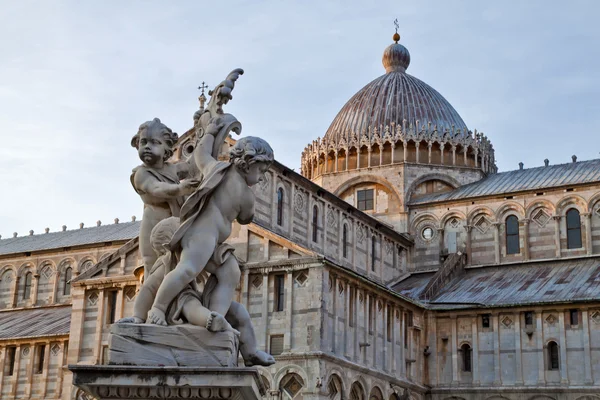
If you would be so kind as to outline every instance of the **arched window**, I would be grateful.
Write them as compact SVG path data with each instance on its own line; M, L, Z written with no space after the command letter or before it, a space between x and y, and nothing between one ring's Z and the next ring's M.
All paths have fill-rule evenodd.
M71 290L71 286L70 282L72 278L72 269L73 268L69 267L65 269L64 276L63 295L70 295Z
M519 232L519 224L518 219L515 215L511 215L506 218L505 224L506 230L506 244L507 254L516 254L520 253Z
M279 188L277 191L277 225L281 226L282 224L283 226L283 211L284 195L283 188Z
M559 368L559 352L557 343L551 340L548 344L547 348L548 354L548 369L551 370L558 370Z
M347 231L347 224L344 224L343 226L342 239L342 248L343 258L347 258L347 246L348 242Z
M374 271L375 271L376 258L376 236L372 236L371 247L371 270Z
M32 273L28 272L25 276L23 294L23 299L29 299L31 295L32 277Z
M472 370L472 350L470 346L470 345L465 343L461 346L462 358L462 371L467 372L471 372Z
M580 214L577 209L572 208L566 212L567 236L567 249L576 249L582 247L581 232L581 223Z
M313 208L312 228L312 241L316 243L318 238L318 207L315 205Z
M364 390L362 386L359 382L354 382L351 387L350 398L350 400L365 400Z

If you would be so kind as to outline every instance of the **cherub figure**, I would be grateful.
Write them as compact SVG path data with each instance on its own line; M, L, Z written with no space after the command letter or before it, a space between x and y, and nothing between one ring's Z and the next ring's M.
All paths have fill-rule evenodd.
M149 270L155 263L157 256L150 243L150 234L155 225L160 221L171 216L179 216L180 209L184 201L184 196L191 194L200 183L198 179L189 179L179 180L179 176L185 176L190 175L190 165L185 162L173 164L167 162L173 153L173 148L179 136L161 122L157 117L140 125L138 132L131 140L131 145L136 148L143 164L134 169L130 178L132 185L144 203L143 217L140 230L139 246L144 266L144 276L149 276Z
M230 330L239 335L240 345L240 350L246 366L259 365L267 366L275 363L274 358L268 353L258 350L254 329L248 312L241 304L233 301L230 308L224 318L209 310L202 304L207 298L218 283L215 276L211 275L205 287L204 293L200 293L195 280L178 295L167 311L167 319L172 323L187 323L204 327L213 332L219 331ZM175 232L179 227L179 218L171 217L159 222L152 231L151 236L152 246L159 256L136 297L133 317L123 318L117 323L143 323L152 304L159 286L172 266L171 257L172 257L169 245Z
M220 118L212 118L199 140L194 153L194 160L203 177L202 183L194 193L188 197L181 209L181 226L175 233L171 242L171 250L178 255L178 264L164 279L158 290L153 306L148 315L148 322L163 325L167 324L165 314L169 306L205 268L216 278L216 283L209 294L205 296L204 306L217 314L214 318L219 319L227 314L230 309L236 287L240 279L240 270L238 262L232 253L233 248L224 243L231 233L231 225L235 219L241 224L249 224L253 218L255 197L250 187L258 183L274 160L272 148L263 139L252 137L245 137L236 142L230 152L230 162L221 162L212 157L212 153L215 137L223 127Z

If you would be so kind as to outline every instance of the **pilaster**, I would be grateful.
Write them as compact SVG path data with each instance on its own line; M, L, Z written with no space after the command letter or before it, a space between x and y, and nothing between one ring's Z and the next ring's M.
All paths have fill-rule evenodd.
M529 227L530 219L525 218L521 220L523 227L523 257L525 261L530 259L530 255L529 234Z
M477 316L471 318L472 336L472 371L473 385L477 386L480 384L479 375L479 347L478 324L478 320Z
M494 381L494 385L502 385L501 370L500 347L500 338L499 319L499 315L495 312L492 316L492 320L494 333L493 338L494 336L494 377L495 375Z
M561 250L560 229L560 225L562 216L558 215L556 215L552 217L555 222L555 247L556 251L555 256L558 258L562 257L561 256Z
M500 256L500 229L502 224L498 222L495 222L491 225L495 226L493 231L494 235L494 248L495 260L495 264L500 264L501 257Z
M583 309L582 312L583 337L584 353L584 362L585 378L584 383L588 385L593 384L592 372L591 355L590 334L591 335L589 323L589 312L587 309Z
M585 212L587 213L582 213L581 216L584 217L585 225L585 238L586 254L588 255L592 255L592 249L593 251L592 242L592 228L591 224L592 220L592 213L590 212Z
M559 319L559 339L560 361L560 370L561 384L568 384L567 367L567 352L565 324L565 314L563 310L558 311Z
M451 342L452 362L452 386L458 385L459 381L458 370L458 344L457 323L458 323L456 315L451 315L451 326L452 338Z
M292 341L293 327L293 295L293 273L290 269L286 274L285 283L285 307L286 333L284 336L284 352L290 352L293 345Z

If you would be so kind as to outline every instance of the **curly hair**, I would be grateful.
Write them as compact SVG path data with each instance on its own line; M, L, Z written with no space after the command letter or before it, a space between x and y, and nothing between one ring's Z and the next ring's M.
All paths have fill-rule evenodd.
M169 244L175 232L180 226L180 219L177 217L170 217L159 221L152 230L150 235L152 248L154 249L157 254L161 255L165 253L165 248L164 246Z
M271 164L274 160L273 150L267 142L261 138L248 136L240 139L235 144L230 150L230 162L243 171L247 171L250 166L255 163L260 162Z
M155 118L151 121L148 121L141 124L136 134L131 140L131 146L139 150L139 142L141 133L145 131L150 129L154 129L158 130L168 147L168 149L165 153L164 159L165 161L170 158L173 154L173 149L178 139L178 134L174 132L169 128L161 122L159 118Z

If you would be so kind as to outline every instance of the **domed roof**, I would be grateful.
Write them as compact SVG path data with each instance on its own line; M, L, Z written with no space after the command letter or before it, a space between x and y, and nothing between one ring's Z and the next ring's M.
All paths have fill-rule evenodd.
M384 52L382 62L387 72L365 86L348 101L337 115L324 136L324 140L337 142L343 137L348 143L354 133L359 137L370 129L376 128L380 130L387 126L401 126L406 119L406 126L415 126L418 120L421 126L431 123L431 128L437 126L438 132L455 129L461 131L460 135L466 135L468 130L466 125L460 116L452 106L443 96L430 86L406 72L410 62L410 54L404 46L398 43L399 35L393 36L396 42L387 47Z

